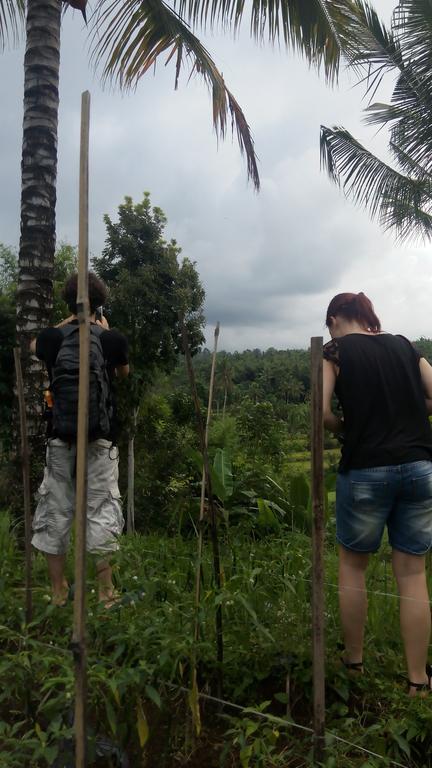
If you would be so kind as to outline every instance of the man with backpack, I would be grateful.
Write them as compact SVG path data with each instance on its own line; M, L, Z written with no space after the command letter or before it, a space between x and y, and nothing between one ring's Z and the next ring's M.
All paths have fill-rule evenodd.
M45 553L52 587L52 603L58 606L64 605L68 600L69 586L65 577L65 562L75 506L75 484L79 365L79 330L76 301L77 295L77 273L68 279L65 285L63 295L72 314L57 326L44 329L31 343L31 351L46 364L50 385L47 395L48 440L44 476L38 492L38 503L33 522L33 547ZM96 556L96 565L100 602L109 608L118 599L112 581L112 570L109 560L110 554L118 549L118 538L124 526L118 484L118 450L116 446L116 421L111 384L113 376L123 377L129 374L127 339L120 332L109 329L106 318L96 319L97 308L104 306L107 296L106 284L90 271L88 280L90 313L89 425L88 466L87 550Z

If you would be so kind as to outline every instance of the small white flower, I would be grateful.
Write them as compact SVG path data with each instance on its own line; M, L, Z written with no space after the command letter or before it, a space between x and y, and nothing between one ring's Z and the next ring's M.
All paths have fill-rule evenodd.
M136 581L138 580L138 576L136 575L135 575L131 578L134 578L132 579Z
M91 594L95 594L95 590L93 587L91 590Z
M48 594L44 594L43 596L43 600L46 602L51 602L51 596Z

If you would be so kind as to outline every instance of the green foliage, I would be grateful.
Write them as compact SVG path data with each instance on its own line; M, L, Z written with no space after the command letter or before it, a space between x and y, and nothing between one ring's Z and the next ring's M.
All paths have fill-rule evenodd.
M232 466L230 458L226 451L224 449L218 448L215 453L213 465L214 472L213 479L217 478L217 483L214 489L215 492L223 503L229 499L233 492L233 485Z
M251 462L256 463L270 464L279 468L282 460L282 423L276 418L272 404L266 401L254 403L250 398L244 398L237 412L237 423L240 437L246 455Z
M73 273L77 271L77 261L78 257L77 248L66 243L60 243L56 250L54 263L53 286L53 299L52 324L54 325L70 315L70 311L67 306L62 296L63 287L68 277Z
M7 295L11 297L14 295L16 288L18 277L18 266L17 255L15 250L0 243L0 295Z
M194 570L195 542L158 535L125 537L115 563L116 584L125 592L121 605L107 612L99 608L88 578L88 723L90 740L89 767L121 763L126 752L131 766L158 759L161 766L202 765L199 749L216 755L216 765L261 768L312 765L309 736L289 723L310 725L312 717L311 598L311 563L310 538L284 530L281 534L255 541L233 533L221 543L224 577L222 592L215 593L211 549L205 542L202 573L203 593L199 616L201 633L196 649L199 661L199 691L211 689L215 671L214 644L214 606L222 605L225 633L224 698L243 708L240 712L226 708L221 721L210 701L201 707L202 734L191 747L186 726L188 706L178 686L189 688L194 616ZM432 716L428 699L407 699L398 626L398 601L373 592L395 591L392 582L382 589L387 575L387 550L373 560L367 583L371 591L366 654L366 675L353 678L337 661L336 644L339 634L336 580L337 566L336 550L331 536L326 547L326 690L327 768L355 768L385 765L392 759L414 768L428 766ZM5 516L0 516L0 584L2 599L0 606L0 677L1 768L13 768L27 764L35 768L45 768L61 756L62 766L69 765L72 744L73 690L73 659L69 647L73 606L55 610L50 604L44 558L37 556L34 563L34 620L28 629L23 624L24 593L22 587L23 553L19 550ZM384 756L378 763L351 746L334 739L332 734ZM71 552L67 564L68 576L72 576L73 556ZM164 755L158 755L163 732Z
M110 299L107 308L107 315L111 324L126 334L129 340L130 358L135 372L145 384L151 383L157 370L169 370L175 365L180 346L180 335L178 321L178 312L183 310L190 335L192 351L196 351L203 341L202 330L204 322L202 307L204 292L194 265L188 260L178 261L181 250L173 239L168 244L163 237L166 219L162 209L151 206L149 193L145 193L142 202L135 204L129 196L118 208L118 222L113 222L107 214L104 218L107 230L106 244L102 255L94 260L94 268L110 287Z
M169 398L153 393L144 398L139 412L135 442L136 461L135 484L136 521L139 530L177 530L184 516L188 519L189 515L195 516L197 509L197 503L194 499L194 484L198 482L198 474L190 454L191 447L197 448L197 436L194 421L194 416L190 404L183 401L180 408L178 397ZM120 458L123 463L126 459L127 451L120 451ZM126 478L126 471L122 471L120 476Z
M14 369L13 348L15 340L15 296L18 271L16 253L11 249L6 247L0 243L0 458L3 451L8 452L11 446L12 437L10 427L11 414L14 395Z

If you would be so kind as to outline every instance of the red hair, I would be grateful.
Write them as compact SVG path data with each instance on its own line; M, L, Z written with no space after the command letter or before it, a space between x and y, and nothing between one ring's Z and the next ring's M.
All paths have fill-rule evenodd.
M341 293L335 296L331 301L328 307L326 317L326 326L330 327L330 321L331 317L339 316L349 321L356 321L361 325L373 332L377 333L381 331L381 322L375 313L371 300L362 292L357 294L351 293Z

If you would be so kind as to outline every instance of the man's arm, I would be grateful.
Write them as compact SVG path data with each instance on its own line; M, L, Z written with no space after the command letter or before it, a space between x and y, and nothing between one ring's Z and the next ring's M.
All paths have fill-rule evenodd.
M116 376L119 378L124 378L128 376L130 371L129 363L125 365L117 366L115 369Z

